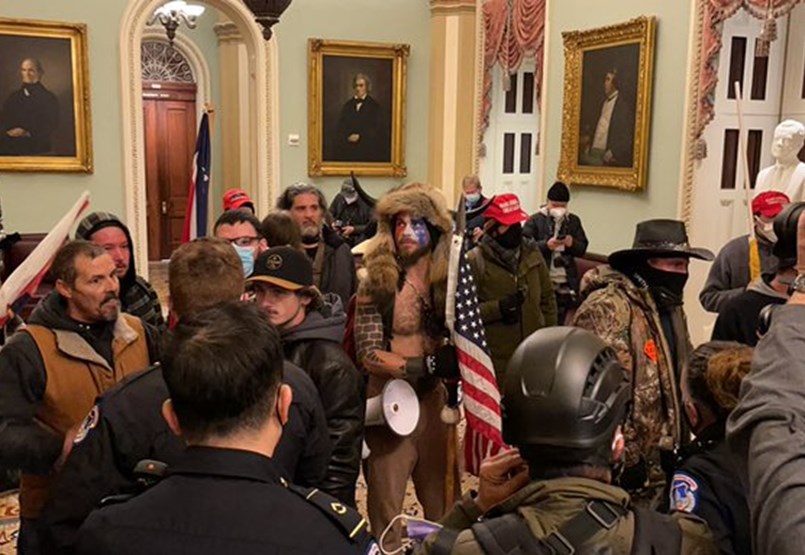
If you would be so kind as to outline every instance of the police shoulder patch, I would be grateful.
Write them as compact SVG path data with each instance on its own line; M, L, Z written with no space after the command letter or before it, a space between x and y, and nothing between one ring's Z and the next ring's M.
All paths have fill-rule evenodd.
M694 513L697 507L699 498L699 486L695 478L684 472L676 472L673 477L670 489L670 506L672 510L689 513Z
M80 427L74 439L74 444L77 444L84 440L92 429L96 427L100 418L100 410L97 404L95 405L81 423Z

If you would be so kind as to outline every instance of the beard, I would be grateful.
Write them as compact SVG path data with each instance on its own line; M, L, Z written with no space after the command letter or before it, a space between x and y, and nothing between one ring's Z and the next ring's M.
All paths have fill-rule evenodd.
M321 230L321 226L309 223L303 223L300 229L302 237L303 244L315 244L319 241Z
M411 267L423 257L431 253L431 249L430 245L421 246L417 245L417 248L411 251L403 252L398 248L398 258L403 268Z

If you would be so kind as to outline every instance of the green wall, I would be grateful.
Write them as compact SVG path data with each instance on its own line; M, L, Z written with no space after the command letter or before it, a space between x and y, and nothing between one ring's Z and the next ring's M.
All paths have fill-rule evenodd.
M320 186L329 200L339 191L343 177L309 177L307 173L308 132L307 127L307 39L312 38L409 44L411 48L408 64L406 130L405 145L408 176L400 179L364 177L359 179L370 194L377 196L390 187L399 183L427 179L428 151L428 126L430 35L430 14L428 2L417 0L295 0L288 9L276 27L280 62L280 141L281 189L297 181L307 181ZM299 134L300 146L288 146L288 134Z
M0 200L2 204L6 231L41 232L49 230L85 189L91 192L92 209L110 211L125 217L122 139L122 122L120 93L119 26L128 1L119 0L55 2L51 0L4 0L0 6L0 17L76 22L84 23L88 26L90 99L92 122L94 174L0 172ZM200 20L197 30L185 33L202 51L210 68L213 103L219 104L217 39L212 28L217 18L215 10L209 9ZM213 161L213 188L220 180L215 177L220 174L220 154L216 151ZM220 199L220 192L214 189L215 198ZM216 129L213 139L214 145L218 134Z
M5 17L87 23L90 67L90 94L92 119L94 174L0 172L0 200L2 204L6 231L41 232L49 230L76 200L82 191L90 190L93 207L123 214L123 179L120 87L119 70L118 24L125 9L124 0L109 0L99 1L73 0L69 2L46 0L3 0L0 4L0 16Z
M291 5L275 30L279 40L281 116L281 186L300 180L310 180L323 187L329 199L337 192L342 178L308 178L307 173L307 43L308 37L385 42L403 42L412 45L409 62L406 157L409 174L403 181L390 178L362 178L370 194L378 195L393 184L413 179L425 179L427 171L427 129L430 39L430 18L428 2L404 0L298 0ZM0 173L0 193L6 230L37 233L48 230L86 188L91 192L93 207L124 215L123 163L119 65L119 26L128 0L1 0L0 17L82 22L88 25L94 162L94 174L38 173ZM217 44L212 28L215 18L214 10L208 8L197 29L187 33L205 54L213 77L213 101L219 105ZM218 212L223 184L216 178L221 166L213 160L213 204ZM288 147L287 136L297 132L302 139L299 147Z
M649 149L649 171L646 189L642 192L632 193L597 187L576 186L571 189L571 209L581 216L590 241L590 252L605 253L631 245L636 222L651 218L676 217L677 210L681 152L684 130L684 106L686 91L687 56L691 5L687 0L620 0L603 4L586 0L549 0L548 12L550 49L547 68L547 129L545 143L546 161L544 178L545 192L556 177L561 145L564 66L564 52L561 33L565 31L581 30L619 23L643 15L654 15L657 19L653 92Z

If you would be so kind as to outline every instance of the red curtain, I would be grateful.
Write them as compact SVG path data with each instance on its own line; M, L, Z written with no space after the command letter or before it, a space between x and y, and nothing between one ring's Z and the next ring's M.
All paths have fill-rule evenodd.
M533 55L536 59L535 91L537 102L540 96L545 19L545 0L486 0L483 5L485 39L482 111L479 132L479 143L483 150L483 137L489 123L489 115L492 103L491 97L494 65L499 64L503 71L505 84L508 89L508 76L517 71L525 57Z
M718 78L719 58L722 42L723 22L736 13L738 9L743 8L756 18L764 19L768 16L769 2L771 3L772 16L776 18L788 13L799 3L804 0L702 0L704 3L702 25L702 36L697 103L698 110L696 125L696 138L700 139L704 129L714 116L715 91Z

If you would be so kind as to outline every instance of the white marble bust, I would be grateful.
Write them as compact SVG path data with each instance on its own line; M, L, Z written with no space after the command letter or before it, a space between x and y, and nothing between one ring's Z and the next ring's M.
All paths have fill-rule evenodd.
M782 122L775 128L771 151L775 160L775 164L760 171L757 178L755 190L755 195L766 191L773 190L785 193L792 202L805 201L805 164L799 161L798 154L805 142L805 125L797 121L788 119Z

